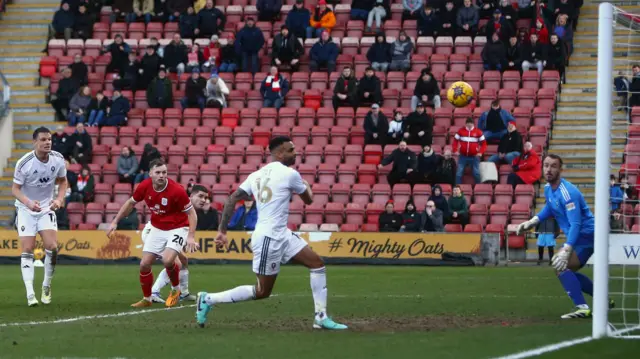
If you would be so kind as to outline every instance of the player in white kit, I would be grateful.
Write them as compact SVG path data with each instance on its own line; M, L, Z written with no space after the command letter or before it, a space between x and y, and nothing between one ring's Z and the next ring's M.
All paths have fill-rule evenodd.
M271 140L269 147L273 161L249 176L225 203L216 241L217 246L227 246L226 232L228 224L237 202L255 197L258 214L257 224L251 238L253 257L253 270L257 276L257 285L246 285L218 293L198 292L196 317L197 323L203 328L208 313L216 304L231 303L268 298L271 294L281 265L292 260L305 266L310 269L310 279L315 308L313 328L336 330L348 329L346 325L334 322L326 313L327 294L326 273L323 261L304 241L287 227L291 194L298 194L305 204L312 204L313 196L310 186L297 171L289 167L295 163L296 153L294 145L289 137L277 137Z
M25 154L16 164L12 188L12 194L16 198L15 205L17 210L16 225L22 249L21 260L21 271L26 290L28 305L33 306L39 305L33 288L34 272L34 257L33 253L36 243L36 235L40 234L45 249L44 278L42 287L41 300L43 304L49 304L51 300L51 283L54 273L57 255L57 225L55 211L64 206L64 197L67 189L66 170L64 157L60 153L51 150L52 146L52 138L50 130L44 127L40 127L33 132L34 151ZM59 185L57 198L53 199L55 185Z

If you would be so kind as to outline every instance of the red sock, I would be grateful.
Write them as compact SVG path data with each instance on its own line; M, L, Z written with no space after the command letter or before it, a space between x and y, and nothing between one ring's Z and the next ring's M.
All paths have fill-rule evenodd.
M177 287L179 284L179 270L180 270L176 263L175 262L171 268L166 268L167 272L167 274L170 280L173 287Z
M153 273L149 270L148 272L144 272L141 270L139 275L140 279L140 283L142 288L144 298L145 297L150 297L152 294L152 288L154 280L153 279Z

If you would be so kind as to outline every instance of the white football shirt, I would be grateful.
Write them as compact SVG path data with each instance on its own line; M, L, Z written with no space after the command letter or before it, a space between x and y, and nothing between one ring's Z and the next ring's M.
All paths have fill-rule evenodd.
M48 161L45 163L40 161L35 155L35 151L31 151L23 156L17 163L15 169L13 182L21 186L22 193L30 200L35 201L39 201L40 206L43 210L48 209L53 198L56 178L65 178L67 173L64 158L59 152L53 151L50 152ZM16 207L28 210L26 206L16 199L15 203Z
M246 193L255 197L258 216L256 226L254 231L262 235L272 237L275 241L283 238L287 228L289 212L289 205L292 194L301 194L306 191L306 187L299 172L276 161L268 164L259 170L253 173L238 187L246 192Z

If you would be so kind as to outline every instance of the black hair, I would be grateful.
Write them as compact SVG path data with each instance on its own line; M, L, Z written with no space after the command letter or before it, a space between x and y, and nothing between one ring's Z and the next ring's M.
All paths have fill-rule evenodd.
M465 122L466 123L472 123L473 125L474 121L472 117L468 117Z
M292 141L290 137L286 136L278 136L270 140L269 147L269 151L272 152L276 149L283 144L287 142L291 142Z
M558 155L554 154L547 154L546 158L551 158L555 160L559 161L561 167L563 166L563 162L562 158Z
M161 158L155 158L157 159L153 159L149 164L149 169L153 169L153 168L162 166L166 165L165 161Z
M44 127L39 127L33 131L33 140L35 140L38 138L39 134L43 133L47 134L51 134L51 132L48 128Z
M192 186L191 190L191 194L193 194L199 192L203 192L209 196L209 192L205 186L198 184L196 184Z

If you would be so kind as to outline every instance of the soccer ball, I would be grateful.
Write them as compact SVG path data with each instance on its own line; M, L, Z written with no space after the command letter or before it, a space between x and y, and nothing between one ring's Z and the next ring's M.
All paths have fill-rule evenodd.
M473 99L474 95L474 91L472 87L467 83L462 81L457 82L453 83L447 92L447 97L449 102L456 107L464 107L468 105Z
M34 258L37 260L42 260L44 257L44 253L43 249L39 248L37 248L33 250Z

